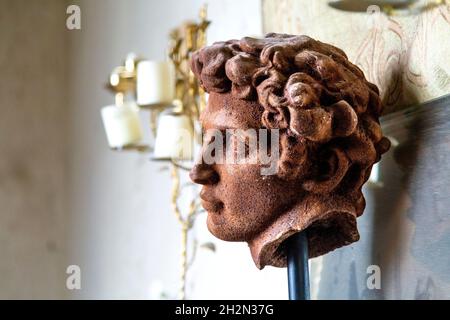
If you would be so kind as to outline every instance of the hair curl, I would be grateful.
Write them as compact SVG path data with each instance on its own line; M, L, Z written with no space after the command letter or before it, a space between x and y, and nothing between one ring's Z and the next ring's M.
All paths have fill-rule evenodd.
M349 167L334 189L346 192L353 190L361 197L361 187L368 178L372 166L389 147L389 142L382 134L378 119L383 109L377 86L366 80L362 71L349 61L345 53L340 49L305 36L269 33L262 39L246 37L240 40L217 42L194 53L191 62L191 68L206 92L226 93L231 91L234 96L247 100L257 100L264 110L261 122L268 129L278 128L289 136L300 139L306 149L306 154L302 152L303 156L308 158L310 166L306 166L311 175L317 175L323 154L333 149L348 159Z

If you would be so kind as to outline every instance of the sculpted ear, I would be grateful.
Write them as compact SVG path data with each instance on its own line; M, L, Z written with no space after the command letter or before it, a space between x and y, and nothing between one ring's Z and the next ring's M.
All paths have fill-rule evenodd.
M331 192L337 187L347 173L349 166L349 160L345 152L336 148L332 148L320 153L317 165L317 175L312 179L306 180L303 184L303 188L309 192L322 194Z
M303 109L293 105L288 105L289 115L282 118L286 119L290 119L289 128L293 135L282 134L280 138L281 150L279 162L279 176L288 179L296 179L310 170L307 159L309 155L306 146L308 140L318 143L325 143L334 138L350 136L356 129L358 122L358 117L355 111L349 103L344 100L340 100L332 105L324 107L316 107L308 109ZM324 193L331 192L341 181L347 172L349 165L349 161L347 155L342 151L336 148L331 148L319 155L318 163L311 164L319 169L315 178L304 182L304 189L314 193Z
M289 106L290 120L290 127L293 132L310 140L316 142L326 142L335 137L345 137L351 135L356 128L358 121L358 116L352 107L345 100L341 100L332 105L324 107L317 107L310 109L300 109L294 106Z

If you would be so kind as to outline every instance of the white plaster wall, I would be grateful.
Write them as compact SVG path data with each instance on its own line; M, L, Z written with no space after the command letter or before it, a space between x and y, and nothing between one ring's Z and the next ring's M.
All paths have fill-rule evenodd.
M170 297L176 297L179 275L179 228L169 206L170 188L169 171L159 171L163 164L148 161L148 156L131 153L114 153L107 148L99 113L100 106L112 102L112 96L102 88L111 69L118 64L130 50L152 59L164 59L169 30L186 19L196 19L199 8L204 1L196 0L190 1L98 0L93 1L79 1L82 11L82 30L70 32L71 51L71 137L70 141L71 211L71 263L80 265L83 273L82 290L76 293L74 297L91 298L158 298L162 290ZM245 243L226 243L214 239L206 229L203 215L197 224L196 233L200 241L214 241L217 246L216 254L200 249L195 263L188 276L188 298L287 298L285 270L268 269L263 271L256 270ZM261 14L260 1L212 0L209 4L209 17L213 22L208 33L208 42L261 34Z

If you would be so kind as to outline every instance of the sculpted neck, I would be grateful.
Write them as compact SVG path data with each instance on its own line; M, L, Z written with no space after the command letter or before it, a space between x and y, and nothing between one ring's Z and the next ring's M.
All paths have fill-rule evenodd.
M268 227L248 242L253 260L258 268L261 269L268 264L277 267L286 267L287 263L286 251L284 247L284 241L295 233L306 230L309 241L309 254L310 258L318 256L335 249L359 240L359 236L356 225L357 211L352 203L353 202L343 197L334 197L325 199L319 196L309 196L288 211L281 215Z

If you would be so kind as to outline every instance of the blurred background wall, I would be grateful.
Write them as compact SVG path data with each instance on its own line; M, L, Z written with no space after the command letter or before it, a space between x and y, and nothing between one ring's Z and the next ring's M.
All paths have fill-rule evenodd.
M0 217L0 298L53 298L66 297L64 264L67 251L65 238L68 213L66 193L68 182L67 160L70 154L68 143L69 106L67 99L68 40L65 28L65 1L45 1L1 0L0 5L0 80Z
M2 115L0 119L0 255L0 298L135 298L142 299L175 298L179 286L180 240L179 226L170 209L170 176L165 164L150 162L148 154L118 153L109 150L100 117L100 107L113 103L113 97L104 87L109 73L131 51L150 59L165 59L169 30L187 19L196 19L203 0L186 1L108 0L82 1L44 0L37 1L15 0L0 0L0 62L3 72L0 82L0 91ZM269 267L259 272L254 265L245 243L227 243L216 240L205 228L205 217L201 215L194 231L199 241L214 242L217 252L201 249L188 275L187 298L287 298L286 271ZM261 36L262 28L260 1L210 0L208 4L208 17L213 22L208 32L208 43L250 35ZM81 266L82 290L66 290L66 267L73 264ZM81 30L66 30L66 8L71 3L81 7Z

